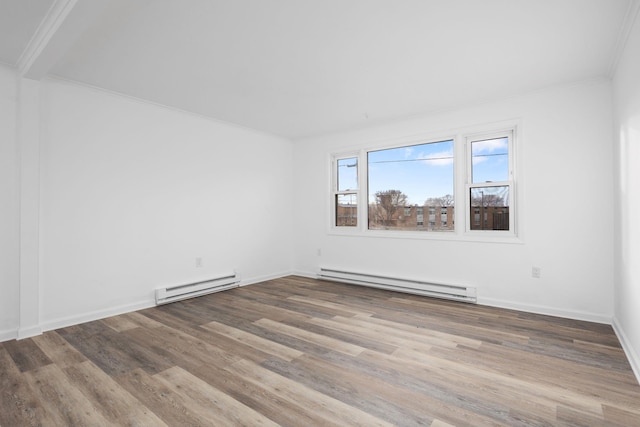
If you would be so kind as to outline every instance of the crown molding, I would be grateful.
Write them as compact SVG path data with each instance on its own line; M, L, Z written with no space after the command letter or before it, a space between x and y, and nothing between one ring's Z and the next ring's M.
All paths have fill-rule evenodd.
M608 71L608 77L613 78L616 72L620 60L622 56L631 31L637 19L638 13L640 10L640 0L630 0L628 6L623 23L620 29L613 51L614 51Z
M28 73L58 30L76 4L78 0L55 0L51 7L43 19L18 60L17 64L20 74L24 76Z

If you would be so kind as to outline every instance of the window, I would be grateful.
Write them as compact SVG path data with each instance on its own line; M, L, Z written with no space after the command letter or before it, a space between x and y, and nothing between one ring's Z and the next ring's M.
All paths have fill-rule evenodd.
M358 157L349 157L347 158L335 158L334 165L336 169L334 175L335 179L334 186L334 204L335 226L340 227L356 227L358 224Z
M512 205L513 193L512 150L513 130L508 132L467 137L468 163L467 167L468 175L468 182L467 190L468 204L473 220L468 222L469 230L513 231L513 219L510 213Z
M513 124L506 123L505 130L500 132L459 134L454 138L427 139L376 149L364 150L332 156L332 189L331 210L333 230L347 230L351 233L361 233L373 236L439 236L443 239L449 238L482 239L489 235L491 239L505 237L509 239L516 236L514 152L516 129ZM456 225L461 220L464 227Z
M443 206L443 200L449 200L452 204L454 189L454 165L453 140L446 140L372 151L367 152L368 204L368 229L373 230L405 230L435 231L450 230L447 226L424 229L424 206ZM401 215L410 206L416 206L416 223L400 220Z

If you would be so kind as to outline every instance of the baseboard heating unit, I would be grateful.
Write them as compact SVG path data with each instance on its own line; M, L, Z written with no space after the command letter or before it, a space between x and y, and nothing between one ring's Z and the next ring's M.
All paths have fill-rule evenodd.
M476 288L462 285L447 284L377 275L325 268L321 268L317 278L351 284L360 285L414 294L432 297L472 303L477 303L477 295Z
M240 276L235 273L197 282L155 289L156 306L203 295L215 292L227 290L233 288L238 287L240 283Z

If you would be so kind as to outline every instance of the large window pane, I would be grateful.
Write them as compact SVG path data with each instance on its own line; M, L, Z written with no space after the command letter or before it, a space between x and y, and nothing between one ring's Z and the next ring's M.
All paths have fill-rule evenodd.
M474 141L471 144L472 170L472 183L494 182L509 181L509 175L508 137L498 138Z
M509 186L486 186L488 187L470 188L470 228L473 230L509 230Z
M453 140L447 140L368 152L368 159L369 229L433 231L453 229L454 181L454 167ZM424 219L424 207L434 206L444 210L440 210L435 221L426 223Z
M357 193L350 193L348 194L342 194L336 195L336 199L335 203L336 209L336 226L343 227L353 227L357 226Z
M357 158L337 159L337 191L343 191L358 190L358 182L357 177L358 173L357 169Z

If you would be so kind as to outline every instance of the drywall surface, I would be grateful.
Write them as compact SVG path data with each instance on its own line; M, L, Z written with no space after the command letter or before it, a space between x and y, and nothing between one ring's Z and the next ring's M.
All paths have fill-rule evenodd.
M237 270L245 282L276 276L291 271L293 191L291 181L292 146L290 141L227 124L117 95L57 80L45 80L43 92L41 172L41 313L45 329L115 311L124 311L150 304L155 287L180 284L211 278Z
M19 321L19 257L19 204L18 189L19 157L16 139L16 74L14 69L0 65L0 295L0 341L5 339L14 338Z
M640 84L638 78L640 74L640 23L636 17L636 22L631 32L613 80L615 123L614 129L615 153L614 163L615 167L615 204L616 208L615 229L615 322L637 376L640 380L640 199Z
M481 303L604 322L610 322L613 312L612 140L611 87L609 81L590 81L460 110L418 117L361 130L296 141L294 150L295 204L295 269L302 274L315 274L321 266L448 283L458 283L477 286ZM380 147L409 136L458 134L461 130L483 127L500 122L514 120L519 123L517 187L519 197L518 238L514 243L472 241L464 237L464 224L457 223L456 238L387 238L358 233L347 235L335 234L330 227L330 154L370 147ZM532 278L533 265L542 268L541 278Z

